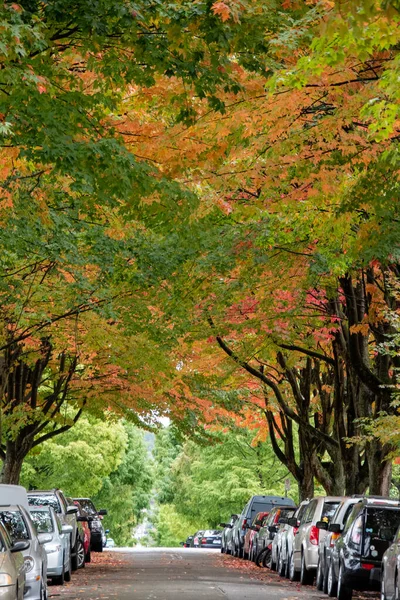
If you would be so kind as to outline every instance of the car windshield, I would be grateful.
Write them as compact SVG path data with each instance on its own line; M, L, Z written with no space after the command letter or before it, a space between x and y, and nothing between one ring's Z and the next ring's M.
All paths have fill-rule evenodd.
M15 511L1 510L0 517L4 525L10 536L13 541L20 540L29 540L30 536L24 519L20 511Z
M37 529L38 533L52 533L54 530L53 523L49 512L41 511L30 511L31 517Z
M90 499L77 499L82 508L91 516L97 516L97 512L93 503Z
M35 495L29 494L28 501L30 506L49 506L53 508L57 513L61 513L61 509L59 501L55 494L41 494Z
M365 532L363 550L363 555L373 560L381 561L383 554L389 546L393 539L400 524L400 510L394 510L382 508L368 508L365 521Z

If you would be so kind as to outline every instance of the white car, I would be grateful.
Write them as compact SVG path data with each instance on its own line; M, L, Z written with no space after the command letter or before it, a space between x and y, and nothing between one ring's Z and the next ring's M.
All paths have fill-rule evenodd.
M26 546L23 552L26 576L25 589L24 596L25 600L46 600L47 596L47 555L43 545L51 540L51 536L47 534L38 534L28 511L23 506L17 505L0 506L0 519L11 537L13 543L24 542Z
M70 536L72 531L72 527L68 525L63 525L52 507L42 507L30 506L30 513L33 521L39 534L49 534L52 540L43 545L47 554L47 573L53 584L63 585L65 581L70 581L71 577L71 559Z
M0 523L0 598L3 600L23 600L24 589L25 585L25 571L24 558L22 554L22 550L26 550L28 546L28 542L19 542L13 545L12 541L3 525Z

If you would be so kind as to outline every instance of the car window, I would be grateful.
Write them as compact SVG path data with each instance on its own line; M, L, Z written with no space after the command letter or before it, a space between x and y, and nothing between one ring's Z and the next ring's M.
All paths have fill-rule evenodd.
M35 495L29 493L28 500L30 506L51 506L58 513L62 513L60 502L55 494L39 494Z
M252 518L254 514L255 515L260 512L265 512L270 508L271 504L270 502L254 502L251 507L251 516Z
M324 502L321 518L321 520L329 523L336 510L338 507L339 503L338 501L336 502Z
M351 530L350 535L348 541L348 546L357 552L361 552L361 546L363 526L363 516L361 513L355 521Z
M57 528L60 535L61 533L62 535L62 524L60 519L57 514L56 517Z
M0 520L0 530L2 538L2 541L6 548L10 548L11 547L13 543L11 538L8 532Z
M97 512L94 505L90 499L78 499L79 503L90 516L96 516Z
M308 506L308 504L304 504L299 508L297 513L296 515L296 519L300 522Z
M4 525L10 536L13 541L22 540L29 540L30 538L29 531L25 522L23 516L20 511L13 511L1 510L0 517Z
M30 514L38 532L39 533L52 533L54 530L53 524L50 513L42 511L31 511Z
M348 519L353 509L354 504L350 504L347 508L344 514L342 521L343 525L346 525ZM332 522L334 519L335 518L332 518Z
M301 521L301 524L311 522L316 509L317 503L316 499L315 501L311 501L307 508Z
M363 551L363 555L374 560L381 560L383 554L391 543L400 524L400 511L381 508L368 508L366 513L365 528L365 533Z
M352 509L349 515L344 528L344 534L345 536L351 527L354 521L357 517L360 511L362 505L356 504L354 505L353 505Z

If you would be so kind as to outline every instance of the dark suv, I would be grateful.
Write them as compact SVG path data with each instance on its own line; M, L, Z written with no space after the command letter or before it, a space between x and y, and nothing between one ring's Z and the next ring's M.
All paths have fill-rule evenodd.
M247 530L251 525L257 513L262 512L269 512L276 506L296 506L293 500L284 497L272 496L264 496L258 495L256 496L252 496L234 525L232 535L232 545L236 556L243 557L244 538Z
M336 542L331 555L331 560L328 575L328 593L331 597L337 593L338 600L351 600L353 589L360 590L379 589L381 576L381 562L384 553L391 543L400 524L400 503L389 499L365 498L355 504L348 518L342 535Z
M98 511L90 498L74 498L74 500L78 501L88 516L90 530L91 532L91 542L90 546L92 551L97 552L103 552L103 541L105 538L105 533L100 516L104 516L107 515L107 510L102 509Z

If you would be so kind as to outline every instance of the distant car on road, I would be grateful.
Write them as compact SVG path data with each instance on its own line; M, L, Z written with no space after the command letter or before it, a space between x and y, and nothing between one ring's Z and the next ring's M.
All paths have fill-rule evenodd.
M114 548L115 546L115 542L113 538L109 537L107 537L106 548Z
M200 545L200 539L201 539L203 535L205 530L198 530L194 535L192 540L191 541L191 547L193 547L198 548Z
M203 534L200 539L200 548L221 548L221 544L222 532L221 530L205 530Z

